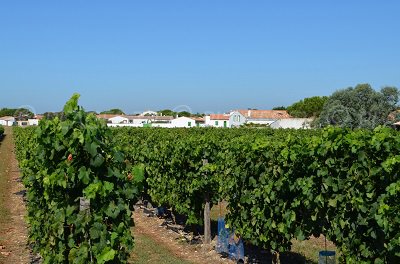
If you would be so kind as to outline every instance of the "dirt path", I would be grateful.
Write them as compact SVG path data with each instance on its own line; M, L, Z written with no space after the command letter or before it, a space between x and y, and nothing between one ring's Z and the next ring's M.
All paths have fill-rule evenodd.
M162 245L177 257L192 263L198 264L213 263L217 264L236 263L231 260L222 258L214 250L205 248L201 245L189 245L186 241L182 242L182 237L177 233L171 230L167 230L164 226L161 226L164 220L153 217L147 217L140 209L134 211L134 217L135 225L134 234L143 234L150 238L158 245Z
M12 129L6 126L5 131L6 135L0 144L0 264L10 264L19 263L24 264L29 263L30 256L28 247L27 246L27 227L24 219L26 212L25 206L22 195L24 189L20 179L18 164L15 157L14 150L14 145L12 135Z

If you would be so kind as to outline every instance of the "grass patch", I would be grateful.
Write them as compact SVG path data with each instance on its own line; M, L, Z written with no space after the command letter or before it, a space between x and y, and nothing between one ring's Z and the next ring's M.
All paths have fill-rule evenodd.
M320 251L326 250L325 249L324 238L311 238L308 240L301 241L295 240L292 241L292 252L295 252L300 254L314 263L318 263L319 250ZM336 259L338 259L338 254L337 250L335 246L328 242L327 246L327 250L334 251L336 251Z
M156 242L152 238L140 233L136 234L134 232L135 242L135 246L129 263L142 264L154 263L169 264L189 264L192 263L181 259L170 251L164 246L161 244Z

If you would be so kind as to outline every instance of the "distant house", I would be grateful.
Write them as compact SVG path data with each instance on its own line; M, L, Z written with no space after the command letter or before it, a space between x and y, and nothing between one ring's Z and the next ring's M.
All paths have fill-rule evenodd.
M28 125L31 126L37 126L39 123L39 119L35 118L33 119L28 119Z
M125 116L128 120L128 124L133 126L142 127L144 125L149 123L150 121L149 116L136 116L128 115L130 116Z
M246 119L246 123L259 124L266 125L270 125L278 120L284 119L288 119L292 118L288 113L286 110L237 110L237 112L241 113Z
M189 128L197 126L196 125L196 121L194 119L187 117L179 117L172 120L171 121L171 127L185 127Z
M204 127L205 125L205 118L203 117L190 117L195 120L197 128L198 127Z
M229 121L230 119L230 115L228 114L211 114L208 116L206 116L205 121L205 126L220 127L226 127L224 128L230 127Z
M114 116L116 117L112 117L108 119L108 123L117 124L128 124L129 120L124 116Z
M246 119L244 115L238 111L231 111L230 114L229 121L230 127L239 127L244 124L246 123Z
M16 121L16 119L14 117L10 116L3 116L5 117L0 117L0 125L7 126L13 126Z
M29 126L29 124L28 120L20 120L16 121L17 126L26 127L24 126Z

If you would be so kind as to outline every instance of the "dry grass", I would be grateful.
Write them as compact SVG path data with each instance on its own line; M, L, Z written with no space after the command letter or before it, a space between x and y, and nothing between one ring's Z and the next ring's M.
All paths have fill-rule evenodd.
M135 236L135 245L132 256L129 263L142 264L154 263L173 264L189 264L190 262L181 259L177 257L171 252L163 245L155 241L150 237L145 234L137 233Z

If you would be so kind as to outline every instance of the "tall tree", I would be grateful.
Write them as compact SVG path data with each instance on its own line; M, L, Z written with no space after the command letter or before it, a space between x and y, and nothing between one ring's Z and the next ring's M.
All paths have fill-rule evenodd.
M306 98L295 103L288 107L287 108L288 113L292 116L295 117L301 118L318 117L320 114L322 110L324 105L328 99L328 97L324 96L313 96L315 97Z
M169 109L166 109L158 111L158 114L161 114L163 116L175 116L177 113L176 112Z
M357 86L337 91L331 95L325 104L320 116L315 123L316 125L321 126L333 125L337 126L353 128L366 128L371 129L379 125L384 125L388 123L388 116L392 111L396 109L396 105L399 99L399 90L395 87L388 87L382 88L379 92L374 90L369 84L358 84Z
M34 114L29 109L23 108L4 108L0 109L0 117L7 116L12 116L19 119L23 120L24 119L33 118Z
M192 114L190 112L186 111L180 111L182 112L178 112L177 115L181 117L183 116L184 117L191 117Z
M288 109L284 106L279 106L272 108L272 110L286 110Z

